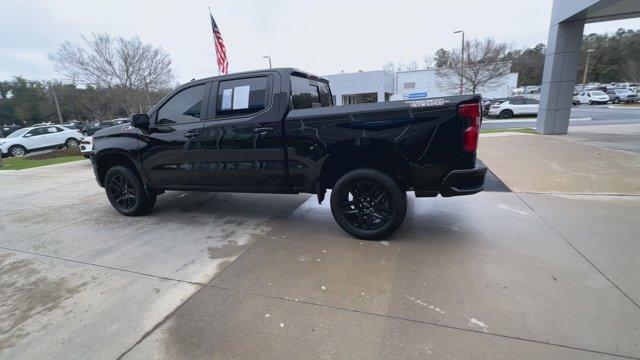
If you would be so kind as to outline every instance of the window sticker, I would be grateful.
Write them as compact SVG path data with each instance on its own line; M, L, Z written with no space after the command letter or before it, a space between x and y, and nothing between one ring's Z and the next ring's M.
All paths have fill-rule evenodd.
M249 109L249 101L250 85L245 86L239 86L234 88L233 97L233 110L240 109Z
M223 94L222 99L221 110L231 110L232 108L232 99L233 89L229 88L231 89L223 89Z

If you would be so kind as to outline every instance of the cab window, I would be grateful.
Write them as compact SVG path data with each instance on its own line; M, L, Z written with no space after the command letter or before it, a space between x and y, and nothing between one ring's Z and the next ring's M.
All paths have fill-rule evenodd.
M180 124L200 121L201 113L201 107L205 85L203 84L185 89L176 94L167 102L162 106L158 112L158 116L157 125L165 125Z
M329 85L324 82L306 78L299 76L291 76L291 88L292 93L291 98L294 109L301 109L319 107L333 106L333 100L331 94Z
M218 86L216 108L216 117L227 117L244 116L259 112L265 109L267 105L267 92L268 78L264 77L247 78L234 80L221 81Z

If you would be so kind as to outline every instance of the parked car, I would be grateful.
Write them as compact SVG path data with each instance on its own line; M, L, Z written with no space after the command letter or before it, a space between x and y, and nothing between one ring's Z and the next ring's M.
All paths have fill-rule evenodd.
M389 236L403 223L407 208L406 191L414 191L417 197L470 195L483 190L486 167L475 160L481 119L479 95L471 95L338 106L334 107L328 80L294 69L272 69L215 77L190 82L173 91L146 114L133 114L130 123L104 129L94 134L93 150L90 155L98 184L103 187L112 206L123 215L132 216L150 212L158 196L166 190L184 190L273 193L317 193L319 203L323 201L326 189L332 189L330 203L334 219L348 234L365 239L379 239Z
M596 104L607 104L609 101L609 96L605 92L598 90L593 90L589 91L585 91L578 94L578 99L580 102L580 104L587 104L591 105Z
M50 126L39 126L20 129L12 133L5 138L0 140L0 150L3 156L15 156L17 157L26 155L30 151L60 147L64 146L69 147L77 147L82 136L78 131L65 128L61 126Z
M118 119L109 120L109 122L113 125L119 125L123 124L128 123L130 122L130 118L116 118Z
M577 92L575 93L574 94L572 98L572 105L574 106L578 106L580 105L580 101L578 97L578 93Z
M505 101L491 105L489 109L489 116L495 116L506 119L519 115L537 115L539 107L539 101L534 99L524 98L511 98Z
M115 125L110 121L102 121L100 122L90 122L85 125L82 130L82 134L85 136L91 136L97 132L98 131Z
M483 97L482 104L482 115L484 116L488 116L489 114L489 110L491 105L503 102L509 99L510 98L507 98L485 99Z
M614 104L618 104L622 102L627 103L632 103L636 102L637 98L636 94L627 88L617 88L606 91L609 98L609 101L613 102Z
M22 126L14 124L10 125L3 125L0 129L0 138L3 138L16 131L17 130L22 128Z
M83 136L80 140L80 148L81 156L82 154L85 158L89 158L93 147L93 136Z

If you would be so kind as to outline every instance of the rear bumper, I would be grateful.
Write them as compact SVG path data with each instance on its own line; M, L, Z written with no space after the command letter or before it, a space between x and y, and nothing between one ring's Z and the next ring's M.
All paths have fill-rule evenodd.
M473 169L465 169L453 170L446 175L439 188L440 196L447 197L476 194L484 189L484 182L487 170L486 166L478 164L477 163Z

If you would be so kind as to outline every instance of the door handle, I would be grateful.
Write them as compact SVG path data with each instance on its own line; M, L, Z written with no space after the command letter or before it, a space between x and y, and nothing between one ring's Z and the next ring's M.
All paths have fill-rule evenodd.
M187 132L183 134L184 137L189 138L195 138L199 136L199 133L193 132Z
M262 134L263 135L271 131L275 130L275 128L273 127L259 127L252 130L256 133Z

